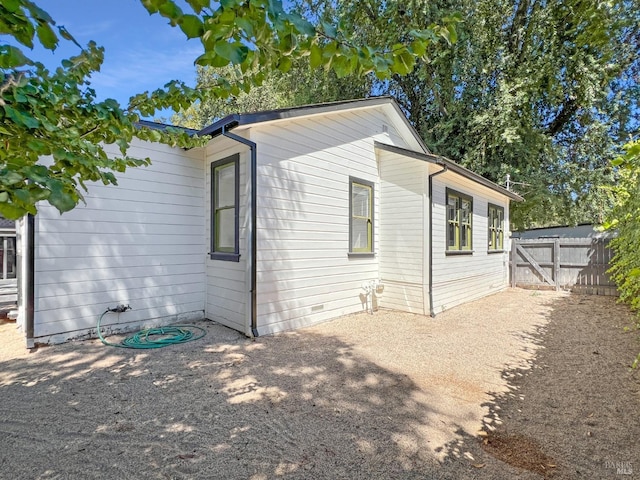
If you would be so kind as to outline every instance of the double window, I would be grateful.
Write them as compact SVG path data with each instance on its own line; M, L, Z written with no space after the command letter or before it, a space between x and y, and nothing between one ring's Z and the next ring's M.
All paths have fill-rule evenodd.
M349 229L349 236L350 240L349 249L350 253L373 253L373 225L374 221L373 210L374 186L373 183L351 177L350 176L349 191L350 200L349 205L349 214L350 218Z
M239 154L211 163L211 252L209 256L213 259L235 261L239 261Z
M504 248L504 208L493 204L489 204L488 209L488 251L502 251Z
M446 235L447 249L448 252L472 252L472 222L473 202L472 197L447 188L446 193L447 225Z

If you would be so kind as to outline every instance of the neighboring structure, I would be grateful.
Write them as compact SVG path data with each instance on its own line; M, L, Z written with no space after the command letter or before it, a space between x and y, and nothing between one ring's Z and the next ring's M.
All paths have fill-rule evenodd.
M575 226L559 226L534 228L522 231L517 231L512 233L512 238L530 239L553 238L610 238L615 235L610 231L600 231L596 225L592 224L580 224Z
M16 304L17 298L17 286L16 237L16 222L0 217L0 308L4 309Z
M508 286L509 201L522 198L450 161L431 154L391 98L373 98L243 115L230 115L199 132L213 137L205 147L186 151L159 144L136 142L128 154L152 159L152 166L129 170L119 177L119 186L91 185L84 205L61 216L50 205L40 205L38 216L21 222L22 238L32 237L31 255L24 255L23 302L20 319L29 342L54 342L94 334L97 317L107 308L123 303L134 308L124 313L107 315L102 323L114 331L207 317L249 335L261 335L304 326L362 310L374 303L381 307L433 315L453 306L500 290Z

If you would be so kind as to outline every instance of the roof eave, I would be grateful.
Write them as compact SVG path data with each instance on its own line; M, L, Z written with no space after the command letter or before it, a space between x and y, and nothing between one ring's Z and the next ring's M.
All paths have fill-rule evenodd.
M307 116L344 111L355 108L368 108L383 105L392 105L411 133L427 152L429 151L408 121L395 100L388 96L360 99L331 102L272 110L253 113L231 114L196 132L200 136L208 135L214 137L218 136L225 130L229 130L239 126L291 119Z
M391 145L375 141L373 145L377 148L431 163L442 165L446 165L449 170L469 179L481 184L486 187L508 197L512 200L520 202L524 201L524 198L517 194L508 190L505 188L466 168L459 165L451 160L441 156L414 151Z

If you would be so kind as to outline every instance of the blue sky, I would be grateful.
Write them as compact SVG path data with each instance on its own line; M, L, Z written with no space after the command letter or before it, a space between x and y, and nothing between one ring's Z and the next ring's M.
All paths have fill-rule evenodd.
M193 62L203 51L199 40L187 40L181 30L170 26L166 19L158 15L150 16L138 0L35 0L37 4L51 15L58 25L64 25L82 46L92 40L105 48L105 60L100 72L92 76L92 86L96 91L99 100L114 98L125 106L132 95L161 87L170 80L179 79L191 85L195 84L195 67ZM26 54L52 68L58 66L61 60L77 53L79 48L63 39L54 54L39 47ZM161 112L155 117L168 117L172 112Z

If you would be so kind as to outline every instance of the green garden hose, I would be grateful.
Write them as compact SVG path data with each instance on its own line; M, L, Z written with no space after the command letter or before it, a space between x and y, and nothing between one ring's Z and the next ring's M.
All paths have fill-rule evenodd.
M108 346L124 348L141 349L152 349L165 347L171 345L179 344L197 340L205 336L206 330L200 327L189 325L172 325L163 327L144 329L134 334L127 337L119 343L113 343L106 341L100 330L100 324L104 316L112 310L106 310L99 318L97 326L97 334L103 344Z

